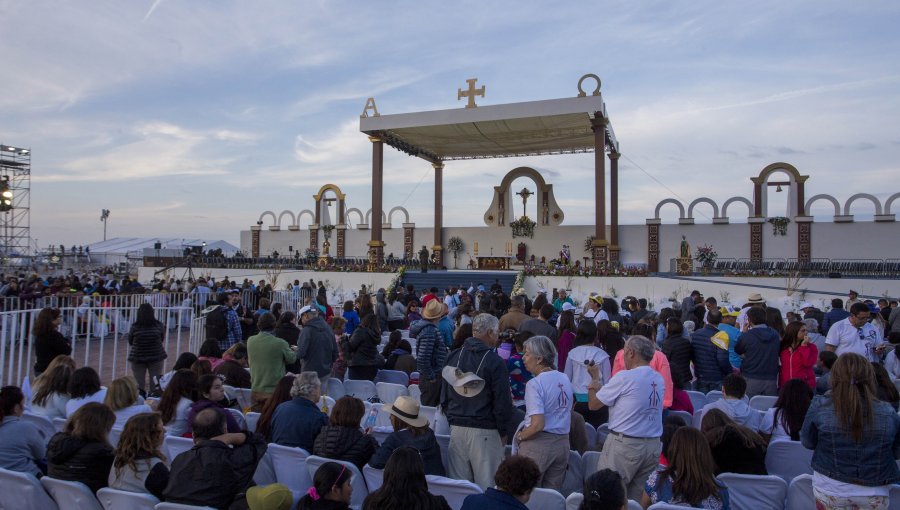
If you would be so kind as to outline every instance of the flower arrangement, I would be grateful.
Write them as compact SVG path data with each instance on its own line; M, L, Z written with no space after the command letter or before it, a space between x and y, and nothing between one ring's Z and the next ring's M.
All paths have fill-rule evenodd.
M457 262L458 256L464 249L464 244L462 239L457 236L452 236L448 241L447 245L447 249L453 254L454 260L454 268L457 268Z
M305 251L305 257L308 259L316 259L319 255L319 250L316 248L314 248L310 247L312 248L307 248Z
M392 278L390 283L387 288L386 292L388 296L399 286L402 281L403 276L405 272L405 266L400 265L394 277Z
M534 230L536 223L526 216L523 216L509 224L512 229L512 237L526 237L533 238L534 234Z
M700 263L702 267L709 268L713 266L718 257L718 254L712 245L702 245L697 248L695 257Z
M323 234L326 239L330 239L331 238L331 234L335 227L334 225L328 224L329 225L324 225L321 227Z
M628 266L621 265L602 268L595 268L590 266L572 265L567 266L563 265L530 264L526 264L524 271L524 276L564 276L589 277L593 276L614 277L640 277L648 275L646 267L642 265Z
M766 220L773 225L773 236L787 236L787 226L790 222L790 219L786 217L773 217Z
M524 270L518 272L510 295L513 296L517 295L524 290L523 286L524 284L525 272Z
M592 236L587 236L584 241L584 251L590 253L592 252L593 244L593 242L595 238L595 236L591 235Z

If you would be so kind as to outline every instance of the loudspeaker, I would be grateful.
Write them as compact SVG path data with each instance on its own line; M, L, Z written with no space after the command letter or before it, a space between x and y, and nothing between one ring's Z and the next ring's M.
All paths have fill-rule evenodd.
M842 278L842 274L839 272L832 272L828 274L828 277L834 279L838 279Z

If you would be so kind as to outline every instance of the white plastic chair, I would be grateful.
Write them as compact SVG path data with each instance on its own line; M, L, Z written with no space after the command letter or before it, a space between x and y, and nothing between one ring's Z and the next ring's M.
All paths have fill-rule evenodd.
M198 506L186 504L173 503L169 502L162 502L156 505L155 510L217 510L213 508L206 506Z
M685 391L688 395L695 410L703 408L708 403L707 395L701 392L688 390L689 391Z
M765 462L767 471L770 475L780 476L786 483L790 483L796 477L803 474L812 474L813 470L811 466L813 451L805 448L800 442L783 439L777 439L771 441L766 452Z
M244 416L248 432L249 431L254 432L256 431L256 427L262 413L253 412L249 412Z
M246 421L242 412L238 410L231 408L226 408L226 411L230 413L234 418L237 422L241 430L246 430L247 428Z
M599 470L599 461L601 452L595 451L587 451L582 455L583 477L583 481L587 479L590 475Z
M691 426L697 429L701 428L703 413L702 409L696 409L692 417L692 421Z
M812 475L808 474L798 476L791 481L788 488L787 503L784 510L806 510L815 508L815 500L812 488ZM893 501L893 497L890 499Z
M610 432L608 423L603 423L597 427L597 444L601 444L605 443L606 439Z
M530 510L566 510L566 499L558 492L552 489L536 488L532 491L531 496L526 505Z
M362 472L367 486L370 492L373 492L380 488L383 484L383 469L377 469L367 464L363 468Z
M433 475L426 475L429 493L444 496L451 508L461 508L464 500L468 495L479 494L483 492L481 488L472 482L465 480L459 480Z
M53 418L52 422L57 432L59 432L63 431L65 427L67 422L67 418L62 418L56 417L58 418Z
M168 458L170 463L180 454L190 450L193 446L193 439L174 436L165 436L164 441L164 445L168 454Z
M572 492L566 499L566 510L578 510L583 500L583 494L580 492Z
M38 510L57 510L58 506L35 476L27 473L18 472L0 468L0 508L7 509L14 509L18 508Z
M717 477L728 489L731 507L735 510L782 510L787 493L787 483L780 477L772 475L750 475L730 473L722 473Z
M445 470L449 469L449 448L450 436L448 433L447 435L435 433L435 437L439 445L442 460Z
M110 444L113 448L116 448L120 437L124 429L120 428L113 427L110 431L108 435L108 440Z
M410 396L414 399L421 404L421 390L418 384L412 384L407 387Z
M575 450L570 450L569 453L567 469L561 490L562 495L566 496L572 493L582 490L584 478L582 454Z
M317 401L317 406L319 410L325 412L323 409L323 405L327 405L327 415L330 416L335 404L335 399L329 396L323 396Z
M724 398L723 394L721 390L710 390L706 395L707 403L711 403L717 400ZM695 409L696 411L696 406Z
M405 372L397 370L379 370L375 379L376 385L380 382L399 384L405 387L409 385L409 375Z
M668 416L677 416L681 417L684 421L686 425L690 426L693 421L693 415L686 411L669 411ZM695 412L698 410L695 408Z
M247 388L238 388L227 385L223 386L229 399L236 399L242 410L249 409L253 404L251 394L252 396L252 390Z
M629 499L627 503L627 510L643 510L643 509L642 505L638 502L634 500ZM685 507L681 507L677 510L683 510L684 508Z
M98 499L105 510L119 510L123 509L136 510L153 510L160 501L155 497L150 494L124 491L106 487L99 490L97 494Z
M316 472L322 464L329 462L335 462L345 466L347 470L351 472L351 485L353 489L350 506L354 508L360 508L365 498L369 493L365 480L362 474L355 465L349 462L311 455L306 458L306 467L311 481L314 477Z
M26 411L22 416L22 420L33 424L38 430L45 442L49 442L50 438L57 432L57 430L52 420L45 416L31 413Z
M309 454L305 449L290 447L269 443L267 453L272 461L277 482L283 484L291 490L296 503L312 485L312 477L314 473L309 473L304 467Z
M773 396L757 395L749 399L749 406L753 409L764 412L774 406L777 401L777 397Z
M683 505L674 505L669 503L663 502L659 502L652 505L647 510L684 510L685 506ZM643 508L639 506L638 508Z
M895 484L891 486L889 497L889 510L900 510L900 485Z
M329 377L326 382L323 393L328 396L336 400L346 395L343 383L340 379L333 377Z
M361 400L368 400L377 395L376 385L371 381L365 380L347 380L343 383L345 394L353 396Z
M386 382L379 382L375 385L377 394L380 401L385 404L391 404L400 396L408 396L408 388L404 385Z
M80 482L66 481L45 476L41 479L41 483L46 490L61 509L76 508L80 510L103 510L99 502L91 490L84 484Z
M436 419L437 414L437 408L429 406L420 406L419 415L428 419L429 426L433 427Z
M585 423L584 426L587 438L588 447L592 447L596 445L598 436L597 431L590 423Z
M450 428L449 423L445 415L441 411L439 407L435 414L433 423L432 428L436 434L449 435L450 433Z
M409 374L409 379L412 380L416 380L416 381L420 380L420 374L418 371L414 371Z

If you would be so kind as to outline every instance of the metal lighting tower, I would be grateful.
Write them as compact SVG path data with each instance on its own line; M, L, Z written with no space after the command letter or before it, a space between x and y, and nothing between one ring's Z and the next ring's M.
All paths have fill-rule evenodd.
M28 257L31 251L30 240L30 194L31 150L0 143L0 255L5 263L9 263L10 259Z
M110 210L106 209L101 209L101 215L100 219L103 223L103 240L106 241L107 237L107 224L108 218L110 214Z

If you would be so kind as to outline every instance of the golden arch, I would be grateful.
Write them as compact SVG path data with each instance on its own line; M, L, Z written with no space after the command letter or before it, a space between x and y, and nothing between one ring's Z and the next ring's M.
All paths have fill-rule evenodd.
M317 194L313 195L315 202L315 224L321 224L320 214L322 209L321 206L325 193L330 190L334 192L338 200L337 216L338 224L342 225L345 224L345 204L346 196L337 185L329 183L322 186Z

